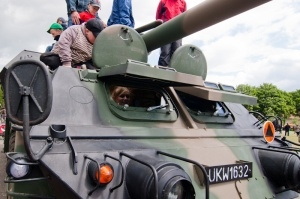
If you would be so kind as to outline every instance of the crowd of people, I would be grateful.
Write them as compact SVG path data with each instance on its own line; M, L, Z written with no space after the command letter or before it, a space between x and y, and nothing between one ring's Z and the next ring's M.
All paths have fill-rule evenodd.
M106 27L116 24L122 24L134 28L135 24L132 12L132 5L131 0L114 0L111 14L107 22L107 24L99 17L98 12L101 8L100 0L66 0L67 7L68 21L66 21L63 17L59 17L56 22L51 25L47 32L51 35L56 42L46 48L45 53L41 55L41 60L53 70L60 66L80 68L85 67L91 69L95 69L92 65L92 48L98 34ZM165 22L186 11L186 4L185 0L160 0L156 13L156 19L159 19ZM181 46L183 41L179 40L161 47L161 53L159 58L158 65L164 66L168 66L172 55L177 48Z
M284 126L283 125L283 129L285 132L284 136L289 136L290 130L292 129L297 136L298 138L298 142L300 142L300 125L296 124L292 127L289 123L285 123L287 124Z

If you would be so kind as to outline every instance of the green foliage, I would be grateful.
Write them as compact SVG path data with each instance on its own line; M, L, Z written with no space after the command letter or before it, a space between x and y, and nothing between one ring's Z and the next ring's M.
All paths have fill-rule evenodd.
M257 88L253 86L251 86L247 84L240 84L236 89L238 92L249 95L254 96L256 96L257 90Z
M258 101L259 107L257 111L267 115L276 115L285 119L295 112L295 103L293 102L290 94L284 91L279 90L277 87L271 84L264 83L264 84L258 87L257 92Z
M240 84L242 85L238 85L236 89L239 92L243 94L249 95L251 96L255 96L256 98L257 94L257 88L253 86L251 86L247 84ZM245 106L249 111L253 111L255 108L255 106L251 105L245 105Z
M290 117L291 114L300 113L300 90L290 93L281 90L272 84L265 83L257 87L242 84L237 87L236 91L249 95L254 96L258 98L258 104L255 106L245 106L250 111L258 111L264 115L273 116L279 116L284 120Z
M295 103L296 113L299 117L300 115L300 90L295 90L297 91L291 92L292 98L292 99Z

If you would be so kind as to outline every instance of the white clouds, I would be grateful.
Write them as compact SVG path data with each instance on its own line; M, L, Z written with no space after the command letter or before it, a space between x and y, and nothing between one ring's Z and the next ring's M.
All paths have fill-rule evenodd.
M298 71L300 71L300 59L298 55L300 54L299 43L299 30L298 26L300 18L299 14L299 6L296 6L296 2L292 0L288 1L278 0L274 1L257 8L244 13L208 28L185 39L184 42L193 42L197 40L206 57L208 65L208 73L207 80L229 84L236 86L239 84L248 84L257 86L265 82L274 84L281 89L289 91L300 89L300 83L294 79Z
M300 88L299 78L300 64L300 28L298 28L300 21L300 5L298 0L274 0L270 2L232 18L184 38L183 43L191 43L198 46L203 52L206 58L208 65L208 69L207 80L236 86L245 83L257 86L265 82L274 84L279 88L288 91L292 91ZM51 23L55 22L57 18L61 16L67 19L66 6L65 1L61 0L42 1L38 0L28 0L24 1L16 0L0 0L0 4L1 8L5 8L0 14L1 19L0 24L1 29L0 38L0 68L3 66L21 51L25 49L42 52L45 48L53 42L52 37L45 32L49 27ZM154 20L157 7L159 0L144 1L138 0L132 0L133 8L133 13L136 23L136 28ZM112 0L107 1L102 1L102 9L99 13L100 17L106 22L109 17L112 5ZM148 60L150 64L157 64L159 53L159 49L151 53ZM188 9L198 4L201 0L187 0Z

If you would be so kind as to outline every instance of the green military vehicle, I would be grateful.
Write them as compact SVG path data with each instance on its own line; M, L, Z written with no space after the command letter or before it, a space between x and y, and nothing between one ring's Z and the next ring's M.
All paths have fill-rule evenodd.
M40 53L23 51L3 69L1 81L4 89L7 114L7 128L5 138L5 147L7 159L6 177L7 193L8 198L50 198L161 199L248 199L284 199L299 198L300 164L298 149L293 147L289 141L281 139L272 122L268 121L268 117L256 112L250 112L241 104L255 104L258 99L236 92L233 86L206 81L207 69L205 57L198 47L191 45L184 45L174 53L169 67L153 66L147 63L148 53L163 45L181 38L266 2L265 0L207 0L170 21L142 34L149 26L142 27L135 30L122 25L115 25L107 28L100 33L93 48L93 60L96 70L59 67L54 71L50 71L39 59Z

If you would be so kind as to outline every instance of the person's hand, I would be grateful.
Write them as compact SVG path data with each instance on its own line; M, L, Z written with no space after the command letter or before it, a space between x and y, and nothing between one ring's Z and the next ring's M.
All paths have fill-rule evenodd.
M78 25L80 24L80 17L78 12L77 11L73 11L71 14L71 16L73 24Z

